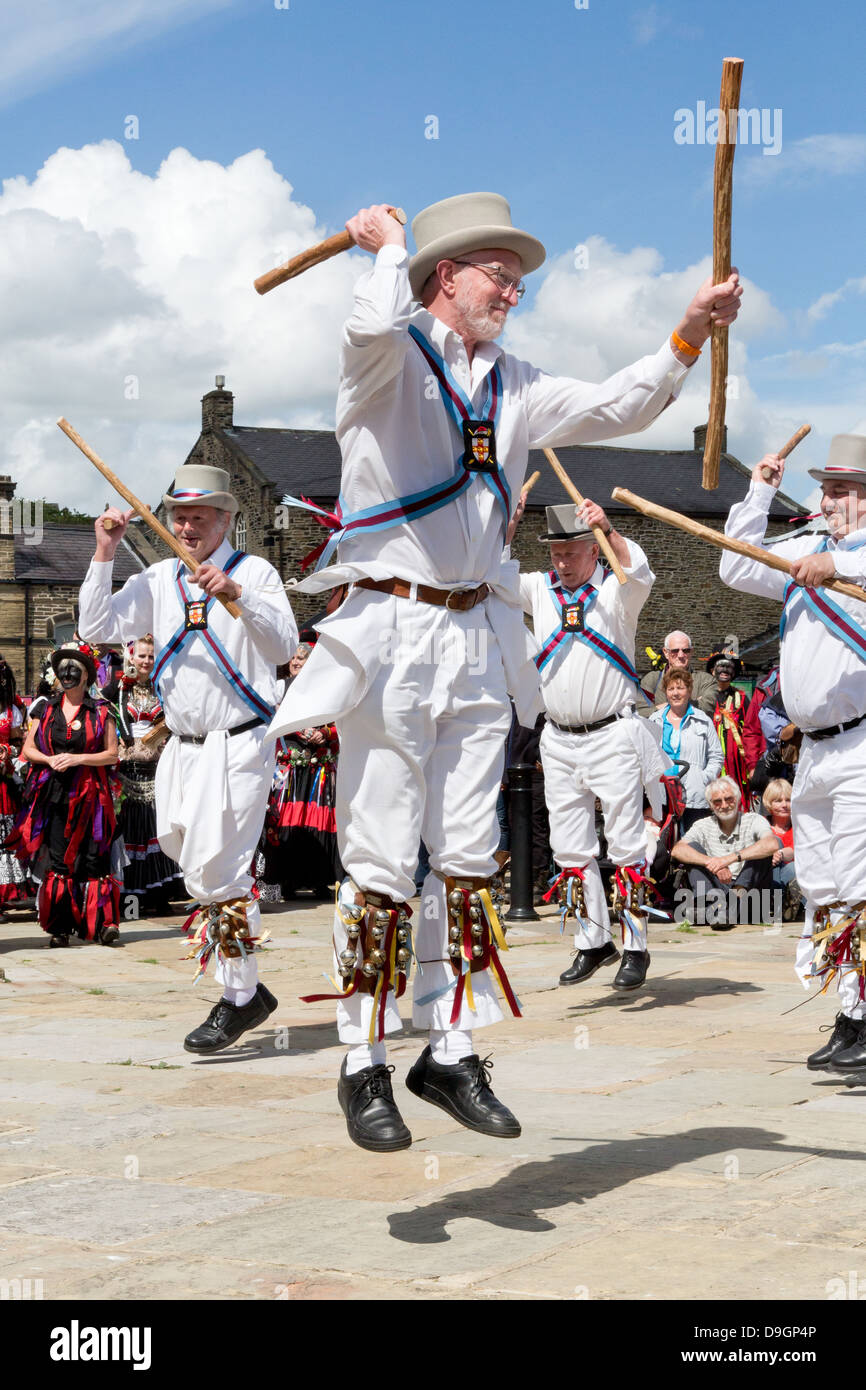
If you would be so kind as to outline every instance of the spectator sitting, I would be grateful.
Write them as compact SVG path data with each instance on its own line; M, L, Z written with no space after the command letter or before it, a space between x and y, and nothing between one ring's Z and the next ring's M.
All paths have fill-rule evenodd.
M724 928L736 924L739 916L730 894L742 899L750 889L769 890L772 885L772 859L779 848L779 842L768 821L760 814L740 810L740 791L732 777L724 776L711 781L704 792L712 814L697 821L672 850L672 858L688 867L689 883L696 900L692 920L704 924L708 890L720 890L728 895L727 910L718 914L725 920L709 922L714 927ZM715 902L720 902L716 891Z
M668 671L689 671L692 654L692 639L683 631L672 631L665 639L663 651L667 664L663 671L654 670L648 673L641 682L642 689L654 699L656 705L663 705L667 700L662 684L663 674ZM715 711L717 695L717 683L710 673L697 671L691 673L693 677L692 705L711 717Z
M662 728L662 750L672 759L672 765L666 769L666 775L679 777L685 795L686 809L681 819L683 834L697 820L705 815L705 788L722 771L722 751L713 723L709 716L692 704L693 676L691 671L673 668L664 672L661 683L667 702L650 715L650 721ZM682 770L673 760L688 762L688 769Z
M795 876L793 833L791 821L791 783L784 779L777 778L770 781L765 788L762 799L773 832L781 843L772 859L772 879L773 887L782 891L782 916L785 921L795 920L803 897Z

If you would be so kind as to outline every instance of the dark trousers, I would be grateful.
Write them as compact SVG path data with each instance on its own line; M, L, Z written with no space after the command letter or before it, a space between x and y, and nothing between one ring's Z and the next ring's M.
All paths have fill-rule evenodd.
M704 925L709 914L711 924L732 925L747 923L755 925L767 920L781 920L781 900L778 915L773 911L774 901L772 897L772 855L758 860L747 861L736 878L729 883L721 882L718 877L699 866L689 866L688 874L689 884L694 897L694 922ZM743 895L755 889L763 897L758 901ZM724 896L724 908L719 897L720 891Z

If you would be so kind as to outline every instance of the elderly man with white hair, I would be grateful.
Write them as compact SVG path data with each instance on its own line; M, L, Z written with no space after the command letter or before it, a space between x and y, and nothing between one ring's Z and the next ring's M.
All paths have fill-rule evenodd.
M641 681L642 689L652 698L657 706L664 705L667 699L662 684L666 671L689 671L693 682L691 700L692 705L712 718L716 705L718 687L714 678L709 672L691 669L693 646L691 637L682 630L673 630L664 639L663 652L667 663L665 667L651 671Z
M541 266L546 250L533 236L513 226L507 201L496 193L476 192L448 198L418 213L412 225L418 252L409 260L404 229L384 205L363 209L346 225L355 245L375 255L375 265L356 285L354 307L343 329L336 433L344 459L340 503L329 519L335 530L321 558L327 564L303 588L353 584L343 606L318 625L320 636L303 676L287 693L271 733L288 733L324 719L337 721L341 739L336 808L341 859L347 871L334 930L340 1037L347 1046L337 1093L352 1141L375 1152L405 1148L412 1140L394 1101L383 1039L402 1027L396 1000L404 992L412 950L409 910L420 838L431 855L413 947L418 969L413 1021L431 1040L406 1077L409 1090L471 1129L506 1139L520 1134L519 1121L492 1093L485 1065L474 1049L472 1031L501 1019L493 975L514 1011L519 1009L501 963L502 935L489 892L499 837L495 812L513 695L521 723L532 725L538 712L537 681L516 592L516 575L502 564L504 533L525 476L530 446L587 443L644 428L672 401L714 323L732 322L742 293L735 271L724 284L700 288L674 332L657 350L598 385L545 373L507 352L495 342L524 292L523 276Z
M742 920L742 914L735 910L730 894L740 897L752 890L769 890L772 879L772 858L781 845L764 816L740 809L739 787L731 777L722 776L707 784L705 795L711 814L694 822L685 836L672 849L672 859L688 866L689 883L696 900L692 920L704 924L703 902L713 890L721 890L730 905L709 924L722 929Z
M807 1058L808 1069L866 1074L866 830L863 790L866 773L866 606L862 600L824 587L835 576L866 587L866 436L844 434L833 437L825 467L808 470L821 487L820 510L828 528L824 535L805 534L774 545L774 552L791 562L791 577L746 558L724 553L720 570L722 579L736 589L782 601L780 683L788 716L803 734L791 805L797 879L806 899L806 922L795 965L804 986L835 984L840 1009L828 1041ZM768 454L754 468L747 497L730 511L725 533L757 545L763 541L769 509L784 475L784 459Z
M93 642L129 641L144 632L153 632L156 654L153 676L172 736L158 764L155 788L158 839L164 852L179 863L188 893L200 904L198 935L200 969L216 954L215 976L223 995L204 1023L185 1038L186 1050L209 1055L234 1043L243 1032L265 1021L278 1002L259 981L254 951L260 914L250 870L263 822L274 769L276 747L265 740L277 699L276 667L291 658L298 631L278 573L266 560L234 550L226 535L238 508L225 470L190 463L177 469L173 492L163 498L175 534L197 563L191 574L177 558L166 559L131 577L119 592L112 594L112 564L132 514L111 508L95 521L96 550L80 593L79 631ZM236 602L241 614L234 619L216 598Z

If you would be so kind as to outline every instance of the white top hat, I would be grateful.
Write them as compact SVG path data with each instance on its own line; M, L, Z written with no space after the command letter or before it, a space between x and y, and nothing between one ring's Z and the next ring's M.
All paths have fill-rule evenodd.
M228 472L214 466L199 464L185 464L177 469L172 492L164 495L162 500L168 511L179 505L203 505L230 512L234 516L239 510L239 504L229 490L231 482Z
M476 251L502 248L516 253L521 259L522 272L526 274L538 268L544 261L546 253L543 245L532 236L513 227L509 203L500 195L486 191L449 197L424 209L413 219L412 228L418 252L410 259L409 273L412 292L418 299L424 284L440 260L451 259Z
M809 476L821 482L837 480L866 484L866 436L843 434L832 437L827 463L824 469L809 469Z

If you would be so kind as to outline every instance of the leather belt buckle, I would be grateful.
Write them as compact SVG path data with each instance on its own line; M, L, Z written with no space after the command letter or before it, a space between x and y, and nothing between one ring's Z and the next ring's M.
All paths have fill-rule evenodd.
M466 611L474 606L476 590L458 589L452 589L447 595L445 601L445 608L451 611Z

